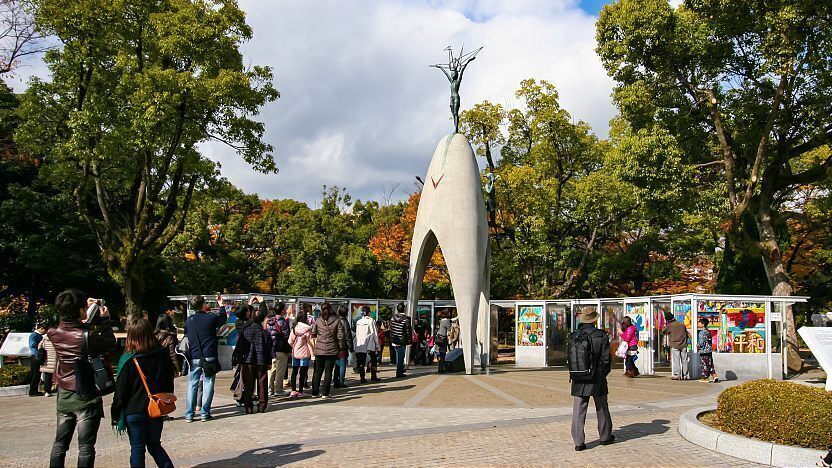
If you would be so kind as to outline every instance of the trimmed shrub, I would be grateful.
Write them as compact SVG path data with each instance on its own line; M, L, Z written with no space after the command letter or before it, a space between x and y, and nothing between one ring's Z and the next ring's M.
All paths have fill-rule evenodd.
M4 387L20 385L29 383L27 379L29 373L29 369L27 366L15 365L6 365L0 369L0 387Z
M719 429L726 432L779 444L804 447L825 450L832 441L832 393L819 388L793 383L765 379L748 382L725 390L718 397L717 419Z

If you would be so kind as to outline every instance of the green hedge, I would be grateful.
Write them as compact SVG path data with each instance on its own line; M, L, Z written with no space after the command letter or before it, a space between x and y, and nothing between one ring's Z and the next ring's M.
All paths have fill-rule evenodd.
M832 393L819 388L788 382L765 379L745 383L725 390L718 396L717 420L720 429L726 432L759 439L779 444L806 447L824 450L832 443Z
M27 366L15 365L6 365L0 369L0 387L4 387L27 384L28 383L27 378L29 373L29 369Z

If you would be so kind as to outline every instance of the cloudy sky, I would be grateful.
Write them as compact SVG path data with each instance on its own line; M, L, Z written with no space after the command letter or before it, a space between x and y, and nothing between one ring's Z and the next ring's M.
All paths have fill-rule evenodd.
M562 106L578 119L588 122L599 136L606 136L609 121L615 112L610 99L612 84L595 53L594 24L604 0L339 0L239 0L254 31L254 39L243 48L249 63L273 66L276 84L283 97L263 109L261 119L266 122L266 138L275 148L279 174L257 174L228 148L218 144L206 145L208 155L222 164L222 173L242 189L265 198L294 198L316 205L324 184L344 187L356 198L382 200L387 194L398 200L416 189L414 175L424 176L437 141L452 130L449 109L449 85L442 73L427 66L447 59L445 46L473 48L481 45L485 48L467 70L461 91L463 110L484 99L510 106L515 103L514 92L523 78L547 79L559 89ZM33 63L23 74L43 74L43 66ZM18 90L25 86L25 75L12 84Z

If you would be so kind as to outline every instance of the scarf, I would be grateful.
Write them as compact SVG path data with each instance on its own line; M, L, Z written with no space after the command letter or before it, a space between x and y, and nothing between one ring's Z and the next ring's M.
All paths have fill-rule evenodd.
M131 351L125 351L121 356L118 363L116 374L116 380L117 380L122 370L126 364L132 362L132 358L139 356L135 352ZM124 435L126 432L126 417L125 408L122 408L119 417L116 427L116 431L118 435Z

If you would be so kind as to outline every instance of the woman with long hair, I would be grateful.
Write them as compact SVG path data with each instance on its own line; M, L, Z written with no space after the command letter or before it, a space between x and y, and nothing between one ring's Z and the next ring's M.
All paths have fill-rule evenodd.
M308 324L308 314L311 308L308 304L304 304L297 316L296 321L290 333L289 343L292 347L292 363L291 386L292 390L290 397L295 398L303 396L308 380L308 370L313 353L313 348L311 342L311 331L312 327Z
M340 353L347 350L346 335L343 321L333 313L330 304L324 303L321 308L321 316L313 323L311 334L315 340L314 351L316 360L314 369L312 387L312 397L320 396L324 399L329 398L334 367ZM323 376L323 390L321 393L321 380Z
M126 430L131 446L130 467L145 467L145 450L151 455L159 468L173 467L172 461L160 443L163 428L164 418L151 418L148 413L149 398L147 393L174 392L174 369L167 349L163 348L154 336L154 330L145 318L128 322L125 348L118 365L115 391L111 411L112 422L120 433ZM144 374L147 386L143 382L140 372Z

